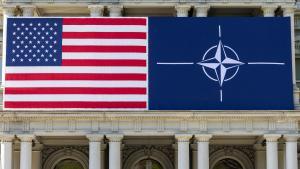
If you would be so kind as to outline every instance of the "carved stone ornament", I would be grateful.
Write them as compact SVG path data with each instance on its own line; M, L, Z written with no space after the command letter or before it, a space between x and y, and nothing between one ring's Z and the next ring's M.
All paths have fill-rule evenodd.
M263 136L265 137L263 138L265 138L267 142L277 142L278 140L281 136L280 134L267 134Z
M104 137L104 135L92 134L86 136L90 142L102 142Z
M12 142L15 137L15 135L2 135L0 136L1 142Z
M106 137L109 141L110 142L121 142L124 136L120 134L110 134L106 135Z
M208 134L198 134L200 135L195 135L195 140L196 138L197 142L208 142L212 137L212 135Z
M25 134L27 135L23 134L25 135L17 135L17 136L21 141L22 142L31 142L36 138L35 135L29 135Z

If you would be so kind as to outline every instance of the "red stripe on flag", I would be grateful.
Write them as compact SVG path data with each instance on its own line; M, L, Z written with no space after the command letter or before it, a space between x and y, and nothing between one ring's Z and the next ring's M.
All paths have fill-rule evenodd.
M63 25L145 25L147 24L147 20L144 18L63 18Z
M65 39L146 39L146 33L144 32L63 32L62 34L62 38Z
M92 59L87 60L81 59L75 59L77 60L69 59L63 59L62 61L62 65L65 66L131 66L146 67L146 60L122 60L116 59L117 60L112 60L98 59L100 60Z
M146 53L146 46L62 46L62 52L84 52L82 53L91 52L119 52L136 53Z
M5 94L140 94L145 95L146 93L146 88L93 88L75 87L71 87L65 88L61 87L37 88L12 88L9 87L5 88Z
M3 104L5 104L5 108L52 108L146 108L146 102L70 102L66 101L62 102L37 102L39 101L33 102L21 102L15 101L17 102L11 101L7 101Z
M146 79L146 74L133 74L135 73L129 74L90 74L70 73L30 73L24 74L26 73L22 73L18 74L6 74L5 79L8 80L132 80L145 81Z

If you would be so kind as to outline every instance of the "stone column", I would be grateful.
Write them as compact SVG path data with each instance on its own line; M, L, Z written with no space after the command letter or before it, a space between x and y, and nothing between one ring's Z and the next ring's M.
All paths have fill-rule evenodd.
M266 140L266 144L267 150L266 154L267 162L267 169L278 169L278 144L277 140L282 136L278 134L267 134L269 135L264 135L264 137Z
M21 141L20 152L20 169L32 169L32 142L35 137L33 136L35 135L21 135L17 136L19 137Z
M108 7L109 12L109 16L112 17L118 17L122 16L122 14L123 6L119 5L113 5Z
M123 138L123 135L115 134L116 135L111 134L113 135L106 135L109 141L109 169L121 169L121 142Z
M87 137L89 140L89 169L101 169L101 162L102 164L101 157L101 143L103 139L103 135L98 135L94 134L96 135L87 135Z
M178 147L178 169L188 169L190 168L189 155L189 148L190 140L192 136L193 135L187 134L176 134L175 137L177 141Z
M196 17L207 17L208 11L210 7L207 5L198 5L200 6L195 6L194 8L196 11Z
M265 147L261 144L263 143L258 143L253 146L253 147L255 151L255 169L266 169L266 152Z
M283 16L286 17L290 17L291 35L291 42L292 60L292 66L293 80L294 98L294 103L295 109L300 109L299 100L299 90L296 83L296 67L295 46L295 39L294 22L294 13L295 7L293 6L289 6L287 7L282 7L283 11Z
M26 17L30 17L34 15L34 10L35 12L36 7L32 5L25 5L21 6L21 8L23 12L23 16Z
M12 154L13 150L12 145L13 139L16 137L13 135L2 135L1 138L1 169L13 169L12 166L13 157Z
M6 42L7 26L7 17L9 17L14 16L16 7L14 6L4 6L2 7L3 17L3 33L2 50L2 72L5 72L4 67L5 67L6 59ZM2 78L2 88L4 85L5 80L5 76L3 73Z
M285 169L298 169L298 164L297 141L299 137L299 135L284 135L284 139L286 140L285 159Z
M198 155L197 153L198 157L197 159L198 163L198 169L209 169L209 141L212 136L212 135L207 134L203 134L201 135L195 135L196 141L197 139Z
M186 5L177 5L176 7L175 5L176 14L177 12L177 17L188 17L188 13L191 7L192 6Z
M274 17L275 15L275 10L279 7L275 6L264 6L260 9L262 9L264 17Z
M93 17L98 17L103 16L104 6L102 5L89 5L88 7L90 11L90 16Z

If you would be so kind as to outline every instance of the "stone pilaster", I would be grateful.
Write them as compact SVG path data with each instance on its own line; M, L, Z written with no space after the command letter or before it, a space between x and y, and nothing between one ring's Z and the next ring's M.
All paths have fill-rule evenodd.
M87 137L89 140L89 169L100 169L101 167L101 162L102 164L101 157L101 143L103 139L104 136L102 135L92 134L94 135L87 135Z
M198 134L200 135L195 135L196 141L197 141L197 145L198 149L197 148L198 153L197 156L198 154L197 162L198 160L198 165L197 169L209 169L209 141L212 137L212 135L208 134Z

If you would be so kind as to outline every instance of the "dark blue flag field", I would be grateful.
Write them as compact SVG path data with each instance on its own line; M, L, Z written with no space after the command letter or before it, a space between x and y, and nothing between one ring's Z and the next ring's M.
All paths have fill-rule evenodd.
M293 108L292 65L290 22L289 18L236 17L188 18L159 17L139 18L126 18L8 18L6 54L4 105L4 109L20 109L25 110L44 109L49 110L56 109L79 110L203 110L288 110Z

